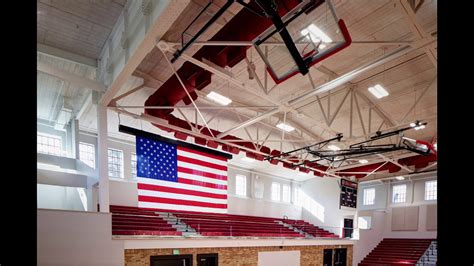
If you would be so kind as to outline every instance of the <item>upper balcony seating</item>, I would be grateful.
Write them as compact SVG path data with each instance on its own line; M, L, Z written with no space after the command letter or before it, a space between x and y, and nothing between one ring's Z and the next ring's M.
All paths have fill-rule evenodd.
M174 222L177 225L183 223L203 236L227 236L238 237L242 236L253 237L275 237L282 238L286 237L297 238L305 238L304 234L295 231L280 223L289 221L310 234L317 237L338 237L333 234L319 228L311 224L301 220L285 220L277 218L264 217L241 215L205 213L185 211L179 211L161 210L124 206L115 206L111 205L110 209L112 213L112 227L114 235L182 235L182 229L178 230L172 226ZM169 220L166 216L173 218Z
M110 206L110 210L112 214L112 235L117 235L183 235L174 228L170 224L154 212L152 211L140 210L140 208L119 206Z
M407 239L389 238L385 238L365 257L359 265L415 265L416 263L424 253L434 239Z

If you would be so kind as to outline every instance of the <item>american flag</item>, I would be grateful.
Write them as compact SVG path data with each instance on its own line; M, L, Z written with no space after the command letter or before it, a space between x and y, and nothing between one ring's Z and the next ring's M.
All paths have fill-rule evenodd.
M158 141L137 135L136 140L137 162L137 170L138 206L145 208L221 213L227 213L227 158L177 145Z

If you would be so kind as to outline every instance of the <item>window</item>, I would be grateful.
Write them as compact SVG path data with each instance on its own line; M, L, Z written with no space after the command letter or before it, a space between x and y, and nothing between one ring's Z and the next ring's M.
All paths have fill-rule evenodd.
M429 181L425 182L425 200L437 200L437 180L433 180L435 181Z
M283 185L282 188L282 198L283 202L285 202L289 203L291 198L291 193L290 186L288 185Z
M60 156L62 152L62 141L61 137L47 134L38 133L37 136L37 152L42 153Z
M254 184L255 186L255 198L259 198L259 199L263 198L264 192L264 183L260 180L256 179Z
M123 151L114 149L108 149L108 169L109 177L123 178Z
M246 187L247 189L247 177L243 175L236 175L236 195L242 196L246 196L247 194Z
M294 193L294 204L298 206L302 206L302 202L301 189L299 188L295 188Z
M404 185L397 185L393 186L392 197L392 202L395 203L402 203L406 201L406 184L402 184Z
M360 216L362 217L358 217L358 228L361 229L371 229L371 218L373 217L367 216Z
M281 199L280 187L280 183L273 182L272 184L271 195L271 199L275 201L280 201Z
M79 145L79 159L90 167L95 168L95 146L92 144L80 142Z
M363 204L364 205L374 205L375 195L375 188L367 188L369 189L364 189Z
M136 153L131 153L131 174L133 178L137 178L137 158Z

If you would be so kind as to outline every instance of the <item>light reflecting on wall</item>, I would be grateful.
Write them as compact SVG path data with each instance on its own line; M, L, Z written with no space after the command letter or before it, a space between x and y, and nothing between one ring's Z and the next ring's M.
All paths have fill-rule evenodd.
M88 207L87 201L87 197L85 191L85 189L83 188L77 188L77 191L79 195L80 199L84 209L84 211L87 211L88 210L87 205Z
M303 191L302 190L300 191L299 200L301 206L322 222L324 222L324 220L325 214L324 216L325 209L322 205L310 197Z

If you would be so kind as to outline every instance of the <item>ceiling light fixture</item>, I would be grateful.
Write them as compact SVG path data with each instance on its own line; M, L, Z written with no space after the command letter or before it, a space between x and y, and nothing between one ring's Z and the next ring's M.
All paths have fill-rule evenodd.
M405 179L404 176L398 176L396 177L395 178L395 179L400 180L400 181Z
M421 123L418 119L417 121L410 123L410 127L414 128L416 130L424 129L426 127L424 126L426 125L422 124Z
M231 103L232 101L232 100L228 98L213 91L208 94L207 95L206 97L222 105L227 105Z
M247 157L243 157L241 160L246 162L250 162L251 163L255 161L255 159Z
M364 159L360 159L362 160L359 160L359 163L363 164L368 163L368 160Z
M330 145L329 144L328 149L335 151L341 150L338 146L334 145Z
M416 130L424 129L425 127L425 125L421 125L414 128Z
M301 31L302 36L303 35L310 35L312 41L318 41L322 40L322 42L328 43L332 42L332 40L329 36L316 26L313 24L311 24L306 28ZM324 47L321 47L321 49L324 49L325 45Z
M379 84L376 85L368 88L369 92L371 92L375 97L379 99L385 97L389 95L389 93Z
M280 123L276 126L279 128L288 132L292 132L291 131L295 130L295 128L287 124L284 123Z

